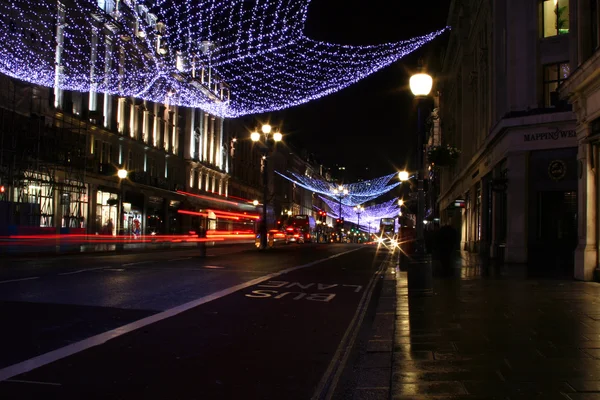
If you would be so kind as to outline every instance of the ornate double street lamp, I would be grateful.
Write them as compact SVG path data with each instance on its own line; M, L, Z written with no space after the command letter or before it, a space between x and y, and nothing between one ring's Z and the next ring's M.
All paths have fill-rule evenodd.
M339 219L343 218L342 213L342 198L347 195L349 194L349 193L348 189L341 185L339 187L334 189L334 194L339 200Z
M275 143L282 141L282 134L279 132L272 133L272 128L269 124L265 124L261 128L262 135L257 131L252 132L250 136L251 140L256 143L260 142L262 143L262 162L261 166L263 175L263 193L262 216L259 229L260 239L259 249L264 250L268 248L267 227L267 206L269 194L268 183L268 157Z
M361 232L360 225L360 216L363 211L364 211L364 207L363 207L360 205L354 207L354 210L357 215L357 222L358 230L359 234ZM358 242L358 239L357 240Z

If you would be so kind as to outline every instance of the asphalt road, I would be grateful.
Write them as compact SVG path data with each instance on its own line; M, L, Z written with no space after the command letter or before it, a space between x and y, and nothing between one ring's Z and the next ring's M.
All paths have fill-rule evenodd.
M0 316L4 326L0 335L0 399L71 398L129 399L134 398L186 399L309 399L331 381L332 369L356 322L356 317L373 291L383 255L376 255L373 247L356 245L291 245L261 253L250 246L236 246L210 250L208 258L198 258L195 251L184 251L92 256L73 256L13 261L0 266Z

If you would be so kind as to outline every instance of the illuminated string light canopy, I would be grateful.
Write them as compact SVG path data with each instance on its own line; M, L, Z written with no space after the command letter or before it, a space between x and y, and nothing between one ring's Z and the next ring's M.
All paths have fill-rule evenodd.
M390 174L376 179L343 185L348 191L348 194L341 197L342 204L353 207L375 199L388 192L400 184L399 182L388 184L397 174ZM334 192L338 185L321 179L299 174L292 172L288 172L289 176L276 171L277 174L304 188L313 192L333 198L339 203L340 197L336 196Z
M277 110L304 103L335 92L352 84L394 62L440 35L445 29L401 42L366 46L338 45L310 39L303 34L310 0L74 0L13 0L0 2L0 72L15 78L58 90L100 93L199 108L221 117L234 117Z
M380 204L367 207L364 208L360 215L360 227L366 230L371 222L371 227L379 225L381 218L393 218L397 217L400 211L397 198ZM320 196L330 209L332 214L337 218L343 217L345 221L358 224L358 215L352 206L344 205L342 207L342 216L339 215L339 205L338 201L324 196Z

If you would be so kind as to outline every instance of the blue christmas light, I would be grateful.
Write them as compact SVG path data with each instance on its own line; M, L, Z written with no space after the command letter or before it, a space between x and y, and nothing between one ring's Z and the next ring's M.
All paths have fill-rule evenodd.
M280 172L276 171L277 174L312 192L334 198L339 202L341 197L342 204L352 207L376 199L401 184L401 182L396 182L388 184L397 174L396 173L370 180L343 185L343 188L348 190L348 194L341 196L336 195L335 191L338 187L336 183L328 182L320 178L316 178L304 175L297 174L293 172L288 172L289 176Z
M365 207L364 208L360 215L360 224L365 230L371 223L371 227L379 225L381 218L397 218L401 210L398 204L398 200L396 197L395 199L371 206ZM342 212L339 216L339 201L324 196L320 196L330 209L330 213L337 218L344 218L345 221L358 224L358 215L352 206L342 205Z
M160 103L200 108L217 116L232 117L278 110L308 102L340 90L394 62L440 35L445 29L401 42L367 46L349 46L316 41L305 36L304 29L310 0L230 0L226 1L206 0L12 0L0 3L0 72L15 78L59 90L104 93L124 97L134 97Z

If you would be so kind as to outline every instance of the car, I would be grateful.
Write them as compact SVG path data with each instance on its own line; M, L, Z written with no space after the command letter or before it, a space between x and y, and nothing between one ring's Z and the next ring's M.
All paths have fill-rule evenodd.
M285 232L286 240L286 244L293 243L291 242L300 243L304 243L305 241L304 236L300 230L298 228L288 227Z

